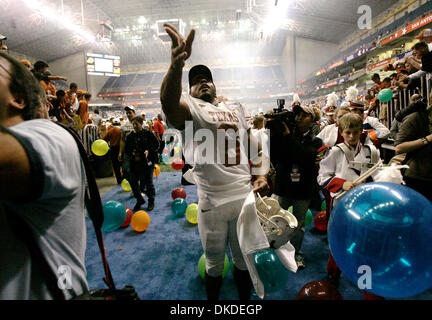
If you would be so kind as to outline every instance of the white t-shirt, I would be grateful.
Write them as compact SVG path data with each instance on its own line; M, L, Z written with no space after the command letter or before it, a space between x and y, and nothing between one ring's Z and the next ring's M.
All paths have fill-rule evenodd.
M79 108L79 102L76 94L74 94L75 99L74 102L74 103L72 107L75 112L77 112Z
M123 140L126 141L126 136L134 130L133 127L132 123L128 120L126 120L126 121L120 128Z
M81 160L76 142L70 134L58 125L48 120L38 119L24 122L9 128L11 132L23 146L29 157L32 173L34 194L32 199L23 199L15 202L9 201L0 202L0 300L52 299L39 270L36 266L36 262L31 259L27 247L12 231L7 220L6 214L17 215L27 222L35 235L38 245L54 273L60 277L66 269L61 270L61 266L66 266L70 268L72 290L63 290L67 300L88 290L85 266L86 231L84 201L85 181L85 170Z
M186 128L183 132L186 162L190 163L192 159L188 159L188 155L193 154L194 178L196 183L201 209L206 210L233 201L246 197L252 189L251 182L250 166L246 163L228 167L220 163L214 163L210 164L200 163L202 159L199 148L206 140L195 137L193 143L188 136ZM195 135L198 129L207 129L212 132L213 136L217 139L217 130L223 124L236 126L239 129L247 130L249 128L246 119L248 115L247 111L238 103L221 102L217 106L186 94L181 97L189 106L193 121L193 131ZM217 141L212 141L214 146L218 146ZM226 153L222 152L219 154L223 155Z

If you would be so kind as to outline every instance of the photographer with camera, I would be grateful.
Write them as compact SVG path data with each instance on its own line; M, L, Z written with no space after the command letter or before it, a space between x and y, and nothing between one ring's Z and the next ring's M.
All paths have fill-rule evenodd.
M300 251L305 231L305 220L307 211L312 198L318 190L316 179L318 174L318 167L315 162L317 155L317 150L322 147L322 140L314 136L311 129L313 125L320 117L320 112L316 107L295 105L292 112L288 111L284 109L285 100L278 100L278 108L274 110L274 114L266 114L267 122L266 126L270 131L271 153L270 152L271 161L276 169L275 186L274 193L272 197L278 200L282 208L286 210L293 205L293 215L298 219L298 226L290 242L294 247L296 251L295 258L299 269L305 269L305 264L304 259Z

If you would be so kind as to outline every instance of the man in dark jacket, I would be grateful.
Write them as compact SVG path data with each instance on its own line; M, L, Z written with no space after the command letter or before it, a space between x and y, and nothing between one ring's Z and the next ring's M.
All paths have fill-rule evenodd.
M432 201L432 136L430 127L431 123L430 110L424 102L417 101L417 111L405 117L399 130L395 143L396 149L396 153L407 153L405 162L409 167L404 173L404 179L407 186L419 192Z
M139 209L145 202L140 190L140 185L145 184L149 202L146 210L149 211L154 210L155 190L153 182L153 178L154 164L157 162L159 143L155 135L150 131L143 128L144 119L139 116L132 118L132 123L134 131L129 134L126 139L125 153L130 157L130 184L137 202L134 208L135 211Z
M294 247L296 251L295 256L298 267L301 269L305 267L305 263L300 251L305 231L305 220L307 211L311 200L318 189L317 181L318 167L315 162L317 155L317 151L322 145L322 140L314 136L312 132L312 126L320 117L320 113L318 109L310 106L295 106L294 111L296 114L296 125L293 133L291 132L287 125L283 124L285 131L282 133L271 131L271 160L274 165L276 170L275 187L273 197L277 199L283 208L286 210L292 205L294 214L298 221L298 226L290 242Z

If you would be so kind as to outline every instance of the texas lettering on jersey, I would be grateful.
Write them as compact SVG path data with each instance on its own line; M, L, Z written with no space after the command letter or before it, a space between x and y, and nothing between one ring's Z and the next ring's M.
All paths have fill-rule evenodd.
M220 111L221 112L208 111L209 116L210 115L214 122L240 122L240 121L235 112L236 111L232 112Z

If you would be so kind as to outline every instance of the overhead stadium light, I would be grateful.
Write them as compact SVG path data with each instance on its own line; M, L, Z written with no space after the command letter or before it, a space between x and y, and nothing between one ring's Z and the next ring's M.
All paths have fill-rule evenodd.
M263 27L264 32L267 36L272 34L283 25L286 17L286 12L287 10L293 2L293 0L279 0L276 4L272 1L270 1L269 6L270 6L268 15L265 19Z
M69 19L65 19L65 16L60 15L45 4L39 1L35 0L22 0L29 8L38 12L43 16L49 20L54 21L80 36L84 39L90 42L96 42L96 37L92 34L79 27L79 26L69 22Z
M138 23L142 24L146 24L147 23L147 19L143 16L140 16L138 19Z

